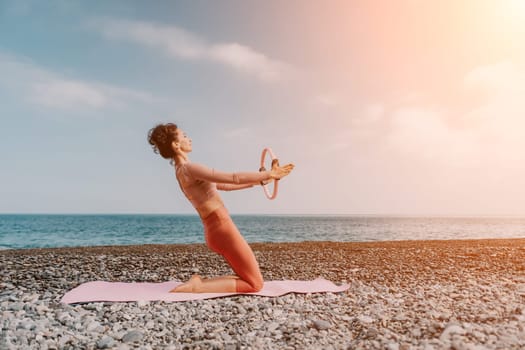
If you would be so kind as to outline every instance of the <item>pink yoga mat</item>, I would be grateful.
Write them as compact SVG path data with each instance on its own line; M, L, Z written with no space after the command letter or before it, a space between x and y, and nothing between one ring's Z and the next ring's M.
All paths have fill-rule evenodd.
M168 292L183 282L172 281L157 283L134 283L95 281L84 283L68 292L62 297L61 302L66 304L92 302L109 301L115 302L138 301L185 301L207 299L242 294L275 297L290 293L342 292L348 289L350 285L346 284L338 286L331 282L321 278L310 281L296 281L292 280L274 281L266 281L261 291L254 293L170 293Z

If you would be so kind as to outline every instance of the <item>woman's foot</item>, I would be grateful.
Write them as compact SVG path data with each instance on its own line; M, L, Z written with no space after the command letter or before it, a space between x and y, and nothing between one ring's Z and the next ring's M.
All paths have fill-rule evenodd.
M192 293L197 291L202 282L201 276L197 275L193 275L190 279L190 280L176 287L169 292L172 293Z

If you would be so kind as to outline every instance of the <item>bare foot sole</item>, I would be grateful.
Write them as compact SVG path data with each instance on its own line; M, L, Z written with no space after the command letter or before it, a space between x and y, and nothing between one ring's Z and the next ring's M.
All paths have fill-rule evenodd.
M190 278L190 280L183 284L176 287L169 292L171 293L190 293L195 292L198 288L202 281L200 276L199 275L195 275Z

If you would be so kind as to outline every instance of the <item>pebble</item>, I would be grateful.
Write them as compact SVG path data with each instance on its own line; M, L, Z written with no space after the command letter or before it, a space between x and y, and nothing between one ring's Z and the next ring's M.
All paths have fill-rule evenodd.
M387 343L386 345L386 349L389 350L399 350L399 344L397 343Z
M464 328L457 324L451 324L446 327L442 333L439 338L442 341L446 341L450 339L452 335L457 334L462 335L466 333Z
M127 333L122 337L122 341L125 343L129 343L136 342L140 341L143 337L143 333L139 331L134 330Z
M114 346L115 342L113 338L109 336L103 336L97 343L97 348L102 349L110 348Z
M314 320L313 323L314 328L315 328L318 330L326 330L330 328L331 328L331 324L329 322L322 320Z
M369 324L374 322L374 319L369 316L363 315L357 318L359 322L366 324Z
M344 251L341 244L315 243L309 251L307 242L296 246L270 245L257 253L267 279L313 279L320 275L337 283L346 279L351 286L350 291L339 294L290 294L274 298L242 296L178 303L141 301L126 303L91 303L75 305L61 305L59 301L64 292L84 281L107 279L118 281L148 281L185 280L196 270L205 277L231 273L221 260L202 246L176 248L168 254L161 251L165 248L143 246L130 254L129 247L97 248L95 253L75 253L75 249L64 250L59 254L54 250L35 251L29 254L0 251L0 349L57 349L66 348L111 349L231 349L247 348L268 349L363 349L414 350L447 349L484 350L525 348L525 309L523 305L525 282L522 272L525 268L525 240L506 245L477 245L471 242L462 246L458 243L400 243L399 248L362 248ZM325 258L328 251L331 257L329 261Z

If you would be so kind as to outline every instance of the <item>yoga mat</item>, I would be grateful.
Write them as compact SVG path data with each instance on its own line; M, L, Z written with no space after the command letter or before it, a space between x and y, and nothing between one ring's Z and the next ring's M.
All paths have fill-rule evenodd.
M341 292L348 289L350 285L346 284L338 286L331 282L322 278L320 278L310 281L285 280L279 281L265 281L261 291L254 293L171 293L168 292L183 282L172 281L156 283L142 282L134 282L130 283L120 282L115 282L95 281L84 283L80 285L68 292L62 297L61 302L66 304L107 301L116 302L139 301L185 301L198 300L237 295L253 295L275 297L291 293L309 293L332 292Z

